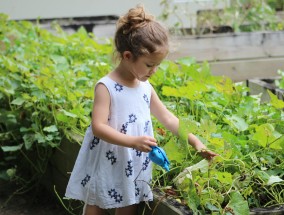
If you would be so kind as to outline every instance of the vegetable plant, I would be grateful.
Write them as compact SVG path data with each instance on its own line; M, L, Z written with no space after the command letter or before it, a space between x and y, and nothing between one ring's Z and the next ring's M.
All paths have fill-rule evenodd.
M283 30L284 26L283 20L277 16L276 11L279 8L283 8L283 2L271 0L233 0L229 1L223 0L214 0L213 7L212 9L207 9L196 11L196 13L192 13L192 2L183 2L183 4L172 0L161 0L162 13L160 17L165 23L171 19L177 21L174 23L169 23L171 30L177 34L196 34L200 35L208 33L244 32L261 31L271 30L276 31ZM201 2L200 3L193 1L201 7L206 5ZM190 29L185 29L185 26L189 26ZM221 10L219 5L223 5ZM196 26L192 23L196 22Z
M162 169L156 166L155 179L155 185L159 187L173 190L180 195L175 198L182 199L195 213L224 214L248 214L250 208L276 206L284 203L284 177L283 164L284 131L283 112L284 103L269 91L271 99L270 103L260 104L260 96L248 96L249 89L242 83L233 83L229 78L212 76L209 67L206 62L201 65L196 64L193 59L184 58L174 62L164 62L161 66L160 70L151 81L154 86L159 89L160 96L167 101L167 106L180 116L180 139L162 134L164 148L173 165L169 173L165 174ZM212 150L220 154L211 162L204 160L186 143L188 131L194 133ZM170 77L174 74L175 78Z
M111 41L106 40L104 44L97 43L94 35L88 33L82 28L74 34L68 36L58 25L54 26L55 32L54 34L40 27L40 25L25 21L10 21L5 14L0 14L0 100L1 104L0 121L0 138L1 150L0 162L1 170L0 175L1 179L17 181L17 188L14 194L24 192L39 184L44 174L51 155L65 137L71 139L73 134L83 134L84 130L90 123L90 114L92 107L94 83L111 69L110 61L112 50Z

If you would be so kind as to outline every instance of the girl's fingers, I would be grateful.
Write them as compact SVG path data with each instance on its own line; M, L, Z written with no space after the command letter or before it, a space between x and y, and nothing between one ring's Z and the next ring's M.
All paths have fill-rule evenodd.
M144 152L148 152L152 151L152 148L147 145L144 145L142 149L140 150Z
M206 149L202 149L200 152L202 157L203 157L209 160L213 159L216 155L217 156L219 155L215 153Z
M213 158L216 156L217 156L219 155L213 152L209 151L208 151L206 155L207 158L211 160Z
M153 146L157 146L156 139L151 137L150 137L147 142L148 145Z
M156 143L157 142L155 138L151 137L150 136L150 141Z

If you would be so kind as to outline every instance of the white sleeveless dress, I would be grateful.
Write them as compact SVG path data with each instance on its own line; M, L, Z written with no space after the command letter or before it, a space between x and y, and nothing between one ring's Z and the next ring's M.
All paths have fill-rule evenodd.
M123 207L138 203L142 201L153 201L153 196L150 185L152 177L152 163L149 158L148 154L137 150L108 143L98 138L93 135L91 126L89 126L86 131L84 139L72 172L66 190L65 196L72 199L81 200L90 205L95 205L105 209ZM135 88L130 88L117 83L107 76L105 76L97 82L102 83L107 87L110 94L111 102L110 114L108 121L109 125L118 131L127 135L140 136L142 135L153 136L153 131L150 110L151 86L148 81L142 82Z

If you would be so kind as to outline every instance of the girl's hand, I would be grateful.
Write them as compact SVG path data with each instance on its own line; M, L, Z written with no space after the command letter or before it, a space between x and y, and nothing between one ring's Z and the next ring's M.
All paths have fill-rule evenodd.
M156 139L150 136L136 136L138 137L134 137L133 144L133 148L139 151L146 152L150 152L152 150L151 146L157 146Z
M209 160L210 160L216 156L217 156L219 155L207 149L205 145L194 135L190 133L188 136L188 140L191 145L199 152L201 156Z
M217 156L219 155L213 152L208 150L209 149L203 148L205 149L202 149L198 151L202 157L208 160L210 160L216 156Z

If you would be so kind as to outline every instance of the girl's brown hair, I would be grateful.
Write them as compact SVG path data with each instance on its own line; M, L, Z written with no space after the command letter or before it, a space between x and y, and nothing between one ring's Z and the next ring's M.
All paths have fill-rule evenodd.
M130 51L133 55L135 60L140 56L153 53L157 51L159 47L164 47L168 48L168 33L166 29L159 23L155 20L154 16L146 13L143 6L140 5L135 8L130 9L127 14L119 18L117 25L117 29L114 40L116 48L116 50L121 57L124 51Z

